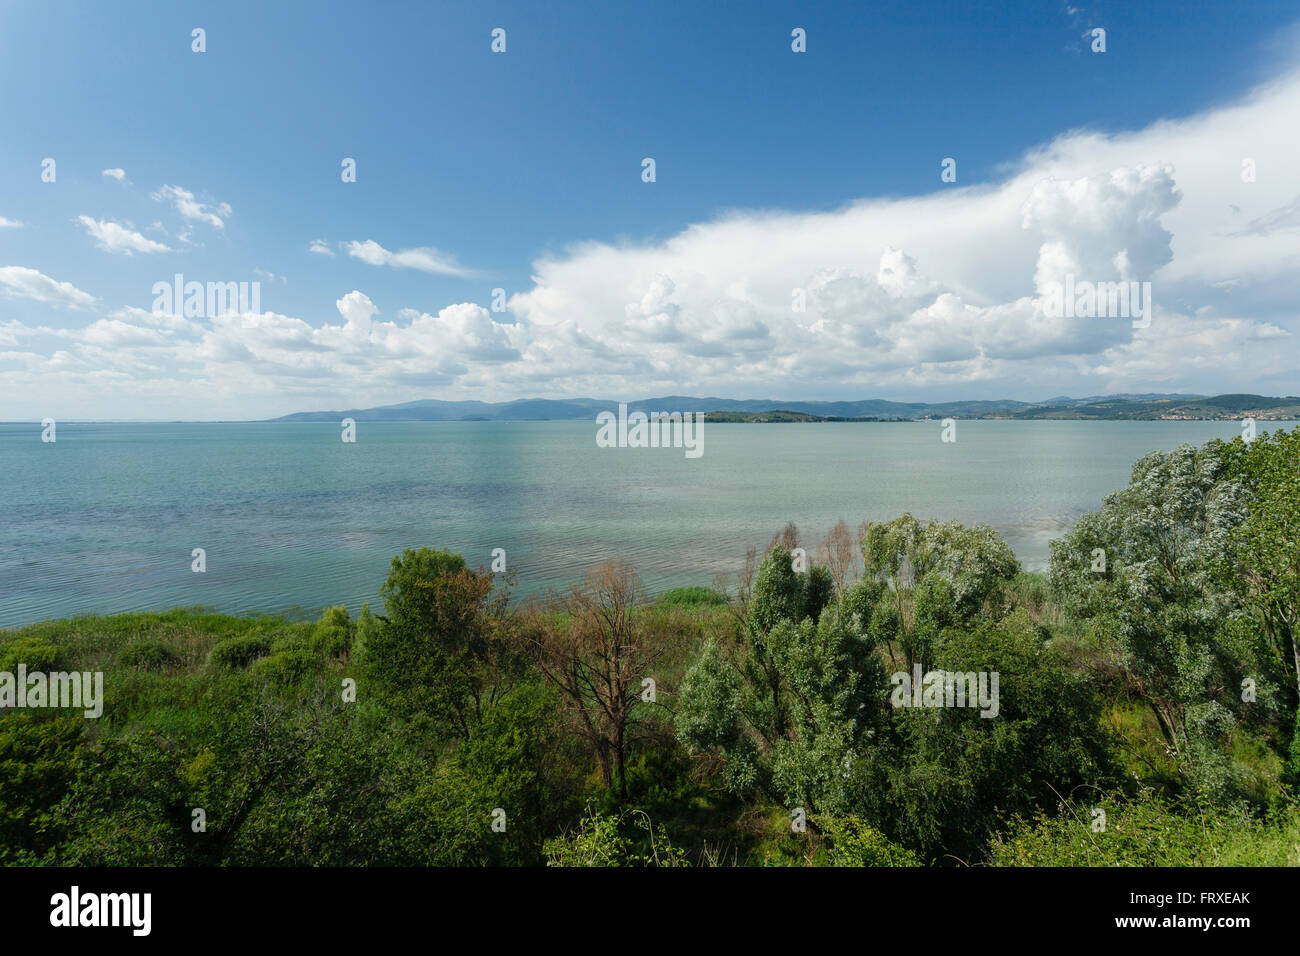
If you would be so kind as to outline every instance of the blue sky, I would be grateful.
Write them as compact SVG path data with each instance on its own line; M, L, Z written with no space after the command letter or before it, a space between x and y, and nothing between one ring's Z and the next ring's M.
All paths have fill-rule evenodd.
M0 3L0 379L0 417L241 417L427 397L634 396L675 392L743 397L1033 398L1123 390L1299 392L1294 366L1250 356L1291 354L1296 233L1288 206L1300 193L1300 156L1269 127L1294 125L1297 6L1285 3L1034 3L474 3ZM1014 305L1042 292L1044 270L1057 259L1103 282L1119 252L1156 288L1158 340L1119 327L1052 329ZM261 281L258 321L157 315L152 286L178 272L196 281ZM1222 183L1189 168L1219 148ZM1265 171L1244 190L1239 162L1258 153ZM1209 239L1244 234L1239 262ZM807 289L810 309L789 317L790 288ZM1215 206L1235 207L1241 228L1205 216ZM957 158L957 183L940 183L942 158ZM1233 125L1243 103L1257 103L1255 124ZM807 30L807 53L790 51L792 28ZM357 182L340 182L342 158L357 160ZM506 53L490 51L492 28L506 29ZM1106 52L1091 51L1091 28L1106 29ZM656 182L641 181L642 158L656 159ZM508 311L489 311L496 287L506 290ZM206 52L191 51L192 28L206 30ZM40 181L44 158L57 161L56 182ZM1001 242L1015 263L985 261ZM1232 265L1209 277L1198 261ZM1227 142L1214 126L1248 131Z

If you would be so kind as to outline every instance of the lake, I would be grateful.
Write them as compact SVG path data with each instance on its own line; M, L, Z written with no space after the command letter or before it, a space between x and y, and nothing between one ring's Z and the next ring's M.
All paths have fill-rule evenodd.
M1028 570L1045 569L1049 543L1126 481L1133 462L1151 450L1241 434L1236 422L959 421L955 443L940 442L941 423L705 424L703 456L688 460L681 449L597 448L595 422L358 423L355 443L342 442L338 423L58 424L56 443L43 443L36 424L0 424L0 627L59 617L201 604L234 613L374 604L392 556L406 547L439 546L463 553L472 566L490 566L493 548L503 548L523 594L565 588L593 564L615 555L635 565L650 592L679 585L712 583L715 574L740 569L748 546L764 546L788 520L798 524L809 552L836 521L888 520L902 513L991 525L1006 538ZM190 571L195 547L206 552L206 572ZM1294 423L1261 423L1260 428L1294 427Z

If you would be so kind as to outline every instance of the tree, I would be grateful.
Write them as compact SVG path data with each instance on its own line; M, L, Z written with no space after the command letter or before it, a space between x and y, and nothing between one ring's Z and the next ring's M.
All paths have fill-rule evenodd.
M1135 463L1129 486L1106 497L1101 511L1082 516L1066 538L1051 543L1051 581L1068 611L1115 645L1133 691L1148 704L1167 743L1184 773L1196 778L1203 790L1221 795L1227 783L1227 760L1219 743L1232 725L1239 673L1221 625L1241 609L1235 586L1214 572L1224 562L1232 564L1233 532L1246 519L1248 498L1244 486L1227 470L1222 442L1211 442L1199 449L1186 444L1171 452L1153 452Z
M679 739L692 753L716 752L723 756L728 787L737 793L760 791L807 810L838 807L844 763L862 739L878 722L884 683L883 667L873 655L870 640L856 628L857 620L841 603L831 601L833 585L829 572L819 565L802 574L793 570L791 552L781 543L770 549L758 572L741 645L727 650L710 640L685 675L679 692L676 719Z
M528 633L538 666L548 681L557 689L595 755L606 790L616 787L620 798L627 798L626 765L628 747L637 728L634 717L642 705L643 679L654 679L654 667L666 648L662 635L646 627L634 610L641 597L641 581L629 564L609 560L590 571L582 584L574 587L557 612L536 614Z
M926 670L932 659L935 637L945 627L973 622L977 616L994 617L999 613L1005 588L1020 567L1011 549L994 530L985 524L967 528L957 522L920 522L908 513L891 522L864 523L862 530L863 582L853 600L861 614L871 613L862 620L877 641L884 643L893 658L895 641L899 644L908 669L919 663Z
M1072 672L1063 656L1045 644L1027 615L1018 609L997 622L983 620L968 628L947 628L935 645L935 666L947 672L998 675L997 714L988 718L976 707L891 708L889 724L854 765L850 800L860 814L892 840L904 844L932 861L950 853L968 861L976 857L1005 814L1026 814L1056 806L1060 797L1080 786L1114 781L1114 770L1100 722L1101 703L1088 677Z
M489 572L470 570L460 555L437 549L406 550L394 559L382 590L387 614L377 622L363 621L363 651L368 673L384 688L392 700L408 713L420 714L463 738L469 736L475 723L504 690L504 676L514 668L505 634L511 623L506 614L507 594Z
M857 545L845 521L840 520L828 533L821 546L819 553L834 582L837 594L842 594L851 583L857 567Z
M1261 633L1266 655L1280 668L1284 686L1289 687L1290 712L1296 714L1287 770L1291 782L1300 786L1300 636L1297 632L1300 621L1300 429L1264 434L1248 444L1238 438L1223 449L1229 472L1249 489L1251 515L1235 529L1220 568L1228 585L1237 584L1243 592L1249 615Z

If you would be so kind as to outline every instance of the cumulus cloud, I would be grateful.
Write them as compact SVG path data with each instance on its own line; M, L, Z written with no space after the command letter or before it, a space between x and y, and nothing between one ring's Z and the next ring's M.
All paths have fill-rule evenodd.
M119 182L125 181L126 175L124 170L120 168L110 168L102 170L102 174L104 177L113 179Z
M445 307L436 314L405 312L404 316L411 320L406 336L394 335L395 340L405 339L406 346L431 355L440 352L450 353L458 358L490 363L506 362L520 358L520 352L512 345L511 336L523 333L520 328L496 323L484 307L472 303L460 303Z
M5 228L20 228L24 224L20 221L0 216L0 229Z
M228 313L203 319L127 306L76 329L29 325L19 321L0 322L0 365L7 387L14 383L41 384L53 375L60 384L60 400L101 390L110 379L120 387L129 379L140 378L134 397L161 402L161 396L173 388L180 394L203 382L208 411L188 412L201 417L215 407L249 409L243 414L266 415L264 404L272 396L315 395L344 381L351 393L383 400L395 389L443 388L520 359L528 335L522 326L496 322L486 308L472 303L456 303L433 314L404 309L396 319L384 319L377 304L364 292L355 289L337 300L338 319L317 325L278 312ZM52 302L47 279L13 273L13 268L0 270L0 289L23 282ZM28 344L44 340L54 343L44 352Z
M421 247L392 252L386 249L373 240L344 242L343 246L348 255L370 265L381 266L385 265L395 268L409 268L430 273L462 277L469 277L474 273L456 262L455 258L430 247Z
M108 252L132 256L135 252L148 253L169 252L174 251L164 244L150 239L126 226L112 221L98 220L86 215L80 215L77 220L88 235L95 239L97 247Z
M64 306L69 308L82 309L90 307L98 300L70 283L56 280L34 269L18 266L0 267L0 289L8 295L31 299L40 302Z
M1063 381L1087 393L1151 388L1153 354L1169 362L1159 380L1180 390L1246 387L1278 379L1297 361L1294 303L1300 300L1300 232L1293 184L1283 177L1245 184L1234 162L1224 164L1217 143L1244 142L1267 168L1295 168L1300 148L1279 126L1278 117L1300 117L1300 79L1292 75L1231 106L1126 134L1071 133L1020 158L1001 182L912 198L855 202L833 212L739 212L689 227L664 242L640 244L582 243L534 263L535 286L511 298L510 310L533 327L535 342L554 336L590 351L594 361L564 365L566 387L579 394L608 391L637 357L651 371L642 382L713 393L852 396L1005 394L1029 398L1061 393ZM1060 318L1045 308L1044 293L1068 275L1089 282L1150 281L1155 305L1152 326L1142 331L1123 318ZM1239 206L1249 226L1227 228L1229 203ZM1191 369L1181 361L1212 346L1225 361L1207 355ZM738 338L723 319L764 334ZM1269 340L1266 354L1252 345Z
M333 258L335 254L331 249L326 241L322 239L316 239L311 241L308 252L322 255Z
M224 220L231 216L232 210L228 202L210 203L198 200L194 193L180 186L165 185L151 194L151 198L157 202L169 202L184 219L203 222L217 229L224 229Z
M379 311L367 295L355 289L337 301L336 306L340 314L346 321L345 330L362 337L368 338L371 331L371 319Z

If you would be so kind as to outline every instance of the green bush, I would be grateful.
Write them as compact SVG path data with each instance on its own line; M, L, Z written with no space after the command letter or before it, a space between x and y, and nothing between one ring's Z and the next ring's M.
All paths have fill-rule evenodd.
M920 859L911 851L888 840L879 832L855 816L833 817L822 816L814 820L826 835L829 843L828 863L837 867L914 867L922 865Z
M317 660L310 651L298 650L281 650L273 653L257 661L252 670L259 676L264 677L281 686L288 686L298 682L315 667Z
M214 667L235 668L244 668L255 660L268 654L271 649L271 642L268 637L258 634L229 638L216 644L211 651L210 662Z
M592 811L581 821L577 829L572 832L547 841L544 846L548 867L621 867L636 866L659 867L682 867L690 865L683 850L675 846L662 828L658 828L644 811L631 810L616 814L608 814Z
M320 624L347 629L351 626L351 621L346 606L340 605L327 608L323 612L319 622Z
M158 641L142 641L127 646L119 655L119 661L122 665L148 671L160 671L178 667L181 661L166 645Z
M992 841L989 861L999 866L1300 866L1300 807L1285 807L1266 820L1253 815L1242 805L1205 810L1165 802L1148 789L1133 799L1107 794L1062 804L1054 817L1043 814L1032 820L1019 819L1009 833Z
M0 651L0 671L16 673L19 665L23 665L28 673L59 671L67 669L67 654L64 648L47 642L38 637L20 637L9 644Z
M313 626L310 634L309 647L318 658L339 658L348 653L352 645L352 633L350 627L322 622Z
M65 794L74 774L74 766L87 721L79 716L36 714L32 711L17 711L0 718L0 806L0 864L23 862L25 853L40 854L59 841L61 834L52 811Z

